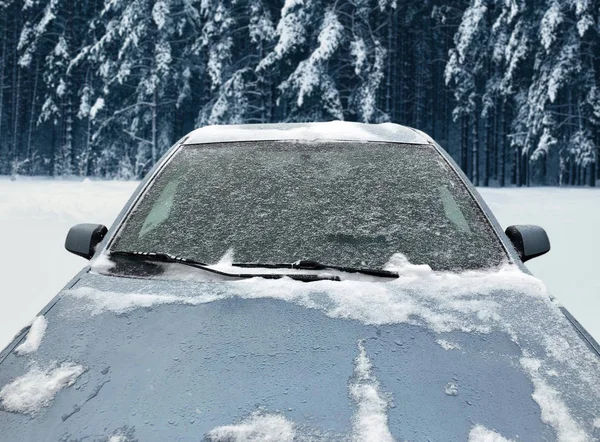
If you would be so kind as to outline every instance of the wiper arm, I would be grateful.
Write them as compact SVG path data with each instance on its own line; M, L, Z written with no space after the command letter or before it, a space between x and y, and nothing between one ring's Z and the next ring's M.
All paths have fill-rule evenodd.
M197 261L173 255L167 253L155 252L123 251L112 251L109 256L119 256L128 258L167 263L175 263L203 270L212 273L228 277L246 279L257 277L268 279L280 279L284 277L288 277L292 279L304 282L310 282L326 280L337 281L341 281L340 277L328 275L300 274L278 274L262 273L258 274L250 273L230 273L215 269L204 263Z
M312 260L300 260L293 263L266 264L256 263L233 263L232 266L247 268L261 267L273 269L284 268L289 269L312 270L335 270L348 273L358 273L372 276L388 278L398 278L399 274L396 272L379 269L361 268L349 267L323 264Z

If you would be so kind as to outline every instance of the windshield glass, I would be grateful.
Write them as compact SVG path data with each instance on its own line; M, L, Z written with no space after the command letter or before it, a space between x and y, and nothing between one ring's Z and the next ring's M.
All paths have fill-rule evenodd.
M306 258L326 264L354 267L382 268L394 253L403 253L413 264L428 264L435 270L482 268L500 264L505 257L501 244L470 194L442 157L432 146L353 142L267 142L207 144L182 147L165 167L128 217L112 246L111 250L163 252L207 263L217 263L227 252L234 262L255 263L287 263Z

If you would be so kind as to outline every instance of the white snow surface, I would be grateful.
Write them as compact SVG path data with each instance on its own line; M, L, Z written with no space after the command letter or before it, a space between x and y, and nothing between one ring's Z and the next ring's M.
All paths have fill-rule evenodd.
M560 393L546 382L540 372L543 364L540 360L528 357L524 357L520 359L521 365L529 375L534 385L534 391L531 397L540 405L542 421L550 425L555 429L558 441L563 442L583 442L591 439L571 415L568 408L560 396Z
M445 350L450 350L461 349L460 345L443 339L439 339L435 341Z
M498 433L493 430L488 429L481 425L475 425L471 430L469 434L468 442L512 442L512 439L507 439Z
M357 281L320 281L309 284L285 278L274 280L256 278L210 285L197 296L189 296L174 294L117 293L82 287L65 291L64 295L84 300L85 308L93 314L109 311L121 313L140 307L147 307L157 304L180 304L196 305L234 296L248 299L273 298L295 303L305 307L323 310L328 316L353 319L369 324L385 324L404 323L423 324L439 333L457 330L468 332L472 331L489 332L491 323L499 319L500 305L496 300L486 296L500 288L506 290L538 297L544 302L550 303L543 284L535 278L521 272L513 265L508 264L491 271L472 271L461 273L437 273L430 270L426 273L408 274L386 283ZM312 295L322 292L321 302Z
M350 386L350 395L357 405L357 410L354 418L352 440L359 442L391 442L394 440L388 427L388 422L387 409L389 405L387 398L381 393L379 383L372 373L372 365L366 354L363 344L359 342L359 354L355 362L355 380Z
M40 411L42 407L46 407L50 405L56 394L63 388L72 385L76 380L85 370L82 366L67 362L57 366L45 369L34 366L27 373L4 386L0 390L0 408L12 412L34 414Z
M368 124L339 121L316 123L292 123L249 125L223 125L207 126L194 130L185 141L185 145L221 142L250 141L279 140L299 140L306 141L323 140L346 141L370 141L395 142L417 144L428 144L427 139L417 131L407 127L392 123Z
M41 343L47 328L48 322L44 316L41 315L36 317L32 323L27 335L26 340L17 347L16 346L15 352L20 355L28 354L33 353L37 351Z
M446 385L444 389L445 394L449 396L457 396L458 394L458 387L456 383L452 383L452 382Z
M232 441L239 442L292 442L295 436L294 425L283 416L272 414L262 415L256 414L236 425L228 425L215 428L207 434L207 440L215 442L228 442Z
M87 264L85 260L69 253L64 248L64 242L69 228L76 223L95 222L110 225L138 184L137 182L63 180L18 178L15 182L5 177L0 177L0 277L2 281L0 295L0 349L4 348L21 329L28 324L77 272Z

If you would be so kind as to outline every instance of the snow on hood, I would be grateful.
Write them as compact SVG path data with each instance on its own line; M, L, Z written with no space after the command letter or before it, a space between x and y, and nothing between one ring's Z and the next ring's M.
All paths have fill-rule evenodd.
M508 264L495 269L457 273L438 273L422 266L413 266L400 256L391 263L402 276L390 282L344 281L317 281L309 284L285 278L274 280L256 278L234 282L202 283L192 296L189 292L162 294L109 292L82 286L62 294L79 300L78 306L94 315L110 312L123 313L137 308L163 304L178 304L197 305L234 297L249 299L271 298L318 310L329 317L353 320L372 325L397 324L406 323L426 328L437 334L439 345L446 349L460 349L460 344L445 340L446 333L454 331L485 333L499 331L507 334L521 348L523 359L519 367L530 377L534 387L533 399L539 404L543 421L552 426L559 440L589 440L597 413L585 421L581 420L581 410L596 410L600 401L600 372L599 359L586 345L548 294L544 285L537 279ZM377 391L376 383L360 384L356 391ZM535 371L525 360L536 360ZM375 418L373 425L382 424ZM572 412L579 409L577 417Z
M355 360L354 379L349 386L349 393L356 406L356 411L353 418L352 433L349 438L344 435L340 435L343 440L348 440L364 442L394 442L393 438L388 427L388 418L386 412L389 405L389 400L380 390L379 382L372 373L372 366L362 342L358 342L359 354ZM208 433L207 438L213 442L223 442L230 441L251 442L266 441L289 442L296 440L326 441L337 437L330 435L320 435L306 428L301 429L295 424L282 415L256 413L239 424L218 427Z
M368 442L391 442L394 440L388 427L388 422L387 409L389 406L388 400L382 395L379 383L372 373L372 368L371 363L367 356L363 345L359 342L359 355L356 359L355 364L355 380L350 386L350 395L357 405L357 410L353 424L353 435L352 440Z
M512 442L512 440L507 439L493 430L490 430L481 425L477 425L473 427L469 434L468 442Z
M37 413L41 408L49 406L57 393L63 388L72 385L75 381L85 370L82 366L71 363L64 363L59 366L47 368L41 368L34 366L25 374L0 389L0 408L12 412L31 414Z
M264 415L256 414L236 425L229 425L218 427L208 433L207 440L214 442L237 441L254 442L292 442L295 437L295 433L293 424L283 416L270 414Z
M46 331L48 323L44 316L40 315L35 318L30 328L25 341L17 347L16 346L15 352L20 355L28 354L33 353L37 351L40 345Z
M571 415L568 408L562 399L560 393L546 382L539 371L542 365L542 361L534 358L523 357L520 361L521 365L531 377L534 387L532 398L540 405L542 421L554 427L557 433L557 438L562 441L583 442L589 439L581 427Z

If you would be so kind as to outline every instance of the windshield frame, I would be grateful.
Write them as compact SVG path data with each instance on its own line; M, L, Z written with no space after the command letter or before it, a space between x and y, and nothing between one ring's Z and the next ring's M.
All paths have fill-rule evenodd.
M129 218L152 187L157 179L178 153L187 146L185 142L190 135L184 137L169 149L150 171L140 184L127 203L118 215L101 244L97 247L96 252L92 260L101 255L109 255L113 244L119 235ZM500 225L483 199L474 186L450 155L436 142L427 135L428 144L415 144L419 146L433 148L441 157L458 180L462 184L478 210L490 228L504 253L507 264L516 264L521 271L532 274L518 258L515 250L508 246L509 241ZM236 143L230 140L217 143L211 142L190 144L190 146L201 144L223 144ZM301 142L306 140L264 140L274 142ZM316 140L316 142L343 142L347 140L330 139L332 140ZM412 145L415 143L397 142L388 142L388 144ZM380 143L380 141L360 140L363 144Z

